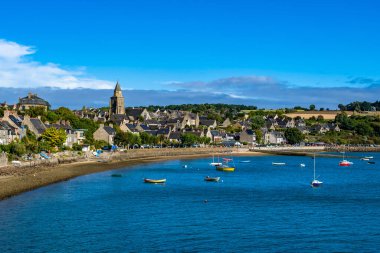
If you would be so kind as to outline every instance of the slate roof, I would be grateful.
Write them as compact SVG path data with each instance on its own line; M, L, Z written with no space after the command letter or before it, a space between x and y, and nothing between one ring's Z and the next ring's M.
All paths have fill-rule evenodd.
M142 113L144 109L140 108L128 108L127 110L126 108L126 113L124 113L128 116L131 116L135 118L138 118Z
M210 131L212 135L213 136L221 136L219 131L217 130L212 130Z
M38 134L42 134L46 129L46 127L40 119L36 118L31 118L30 121L32 124L36 129L38 133Z
M19 99L19 103L20 105L27 104L38 105L50 107L50 104L46 101L43 99L39 97L35 94L28 94L28 96Z
M120 122L124 120L125 119L127 119L127 116L123 114L112 114L110 117L110 121L116 122Z
M181 132L171 132L169 136L169 139L178 140L180 140L181 134Z
M169 128L162 128L157 130L157 135L165 135L169 134L170 130Z
M116 133L115 129L109 126L104 126L104 130L110 135L115 135Z
M200 125L208 126L215 125L213 124L217 121L210 119L201 119L200 121Z
M6 121L0 121L0 129L3 130L8 130L8 132L9 132L13 135L17 134L16 133L15 128Z
M64 129L66 133L67 132L68 133L73 131L73 128L69 125L58 124L54 123L55 124L51 124L46 127L53 127L57 129Z
M13 115L9 115L10 120L15 123L18 127L21 127L22 123L22 120L21 119L16 117Z

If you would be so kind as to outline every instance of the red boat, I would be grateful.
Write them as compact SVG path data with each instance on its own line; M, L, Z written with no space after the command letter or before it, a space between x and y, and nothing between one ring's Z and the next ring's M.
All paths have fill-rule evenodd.
M344 156L345 152L341 152L343 153L343 160L339 162L339 166L347 166L345 167L350 166L354 163L344 159Z
M343 161L339 162L339 166L351 166L353 163L349 161L345 160L341 160Z

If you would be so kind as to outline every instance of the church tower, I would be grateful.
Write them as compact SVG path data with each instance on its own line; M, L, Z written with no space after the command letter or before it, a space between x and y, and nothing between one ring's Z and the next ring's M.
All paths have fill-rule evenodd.
M110 115L115 114L125 114L125 110L124 97L123 97L121 88L119 83L117 81L117 83L114 90L114 94L110 99Z

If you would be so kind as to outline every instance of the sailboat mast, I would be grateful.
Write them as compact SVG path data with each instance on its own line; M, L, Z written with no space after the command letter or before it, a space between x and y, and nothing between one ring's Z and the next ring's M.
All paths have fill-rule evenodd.
M314 181L315 179L315 162L316 164L315 159L315 152L314 155Z

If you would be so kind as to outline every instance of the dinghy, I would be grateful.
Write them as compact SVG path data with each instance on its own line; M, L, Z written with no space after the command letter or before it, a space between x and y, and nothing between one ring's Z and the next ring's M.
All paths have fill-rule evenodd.
M219 182L220 178L221 177L212 177L206 176L204 179L204 181L211 182Z
M144 182L147 183L158 184L162 184L166 183L166 179L152 179L144 178Z

